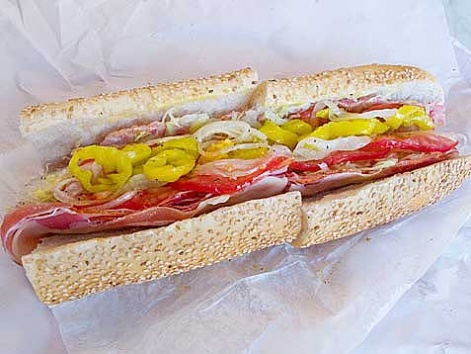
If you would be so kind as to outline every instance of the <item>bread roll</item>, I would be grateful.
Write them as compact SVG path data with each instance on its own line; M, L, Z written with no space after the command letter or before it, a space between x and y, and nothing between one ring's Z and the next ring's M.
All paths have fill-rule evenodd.
M455 189L471 174L471 157L462 157L441 162L413 171L301 201L300 193L294 192L222 208L204 215L162 227L133 232L113 232L105 238L93 235L55 236L45 240L36 250L22 258L26 273L41 301L51 305L81 297L116 286L152 280L201 267L274 245L291 242L295 247L304 247L333 240L392 221L435 202ZM215 115L245 108L274 109L287 105L318 102L322 100L355 99L372 95L395 101L417 101L431 105L443 103L443 92L434 77L422 70L415 67L383 65L368 65L359 67L337 70L296 78L265 81L256 86L257 73L249 69L203 79L165 84L65 102L29 107L21 113L21 131L27 138L41 143L41 148L48 160L56 159L66 154L77 144L84 145L98 141L103 134L117 128L160 119L170 108L177 114L201 112Z

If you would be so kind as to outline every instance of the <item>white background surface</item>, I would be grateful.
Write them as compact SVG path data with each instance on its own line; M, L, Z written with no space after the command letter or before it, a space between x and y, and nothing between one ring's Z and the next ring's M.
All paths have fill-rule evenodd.
M400 354L427 353L467 354L471 352L471 225L469 222L459 235L447 248L443 254L417 283L412 286L378 325L373 330L363 344L355 350L355 354L396 353ZM471 1L463 0L444 0L451 35L458 41L455 48L460 69L467 82L471 84L471 55L465 48L471 48Z
M71 352L90 352L91 348L105 352L162 346L183 352L224 348L228 352L276 350L282 352L300 346L298 352L347 352L361 342L372 328L372 333L356 352L466 352L467 327L450 325L465 322L467 295L462 293L468 283L469 247L464 237L419 283L415 285L378 326L374 327L401 295L425 270L443 249L468 210L463 200L451 198L448 202L397 225L397 230L381 229L372 236L373 242L363 242L362 236L299 253L281 249L257 253L230 266L223 264L185 275L135 288L143 306L126 313L122 307L106 308L111 302L136 308L136 299L117 291L74 305L54 309ZM372 61L405 62L432 70L446 85L456 73L440 1L358 2L329 12L332 1L294 2L284 9L269 1L261 1L254 10L250 1L218 3L198 1L199 11L189 11L188 2L165 3L160 12L151 11L152 3L143 1L58 1L55 7L49 1L24 1L2 3L0 29L14 36L0 36L2 81L0 107L5 114L4 124L14 130L1 129L0 139L4 148L15 145L16 111L26 103L63 99L67 97L142 84L148 81L182 78L251 65L264 77L283 76ZM37 302L21 272L4 257L0 257L1 311L1 348L9 353L63 352L54 321L49 311ZM412 229L435 237L415 240L413 244L407 244ZM265 272L246 267L261 262L273 271ZM233 285L218 280L219 274L229 274ZM320 282L323 274L332 279L326 284ZM180 292L187 284L194 284L190 291ZM134 321L125 321L126 315L136 316ZM158 317L167 319L163 323L153 322ZM385 271L376 273L365 265ZM205 322L211 333L202 332ZM283 306L288 298L293 306ZM196 294L205 296L198 303ZM423 55L433 48L433 55ZM188 311L179 311L190 304ZM197 307L206 306L202 313Z

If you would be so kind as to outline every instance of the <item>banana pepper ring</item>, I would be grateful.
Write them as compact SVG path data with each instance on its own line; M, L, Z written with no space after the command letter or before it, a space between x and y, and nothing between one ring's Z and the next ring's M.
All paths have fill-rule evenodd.
M288 130L286 130L267 119L259 130L259 131L266 135L268 139L272 142L288 146L292 151L297 143L298 135Z
M289 131L296 134L299 137L307 135L312 132L312 128L311 125L304 121L300 119L292 119L294 120L290 120L286 123L281 126L282 129Z
M341 137L366 135L368 136L381 134L391 129L388 125L376 119L358 119L354 120L331 122L323 125L314 130L309 136L329 140L335 139Z
M152 156L156 155L162 151L169 149L177 149L185 151L188 154L196 158L198 155L198 144L196 138L192 137L184 137L182 138L177 138L165 141L160 144L152 149Z
M415 125L421 130L424 131L434 129L435 125L433 121L427 114L424 108L416 106L409 105L405 105L398 109L397 113L393 116L386 119L386 123L393 129L397 129L401 126L408 127Z
M148 159L151 155L151 148L146 144L141 143L138 143L134 144L129 144L122 148L122 151L126 152L129 157L130 157L132 165L135 166L140 164L148 160Z
M159 152L148 160L143 166L143 172L147 179L152 181L169 182L177 181L180 177L189 173L195 167L196 158L193 154L183 150L175 148L176 149L167 149Z
M132 161L126 152L121 151L113 147L91 145L75 150L68 166L72 175L79 180L83 187L89 192L94 193L117 190L125 184L132 174ZM92 171L82 168L81 164L89 159L103 168L103 176L98 177L94 177Z

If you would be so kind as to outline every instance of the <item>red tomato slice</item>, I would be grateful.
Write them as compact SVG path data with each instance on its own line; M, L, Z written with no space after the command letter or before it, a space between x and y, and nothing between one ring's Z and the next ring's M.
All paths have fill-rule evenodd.
M390 149L386 148L382 150L372 151L364 151L360 150L350 151L337 151L332 153L324 159L319 160L303 161L299 161L293 162L290 166L290 170L297 171L308 171L312 172L321 170L320 164L326 164L329 166L333 166L340 163L349 162L363 161L368 160L373 160L383 158L390 152Z
M174 189L182 191L191 191L209 193L216 195L231 194L242 190L255 182L260 175L269 172L277 171L289 164L290 160L289 158L282 156L276 156L272 158L265 164L260 165L256 171L241 177L233 178L216 174L212 175L207 174L194 176L195 177L184 177L177 181L169 184Z
M369 144L358 150L352 151L337 151L332 153L323 159L319 160L305 161L299 161L293 162L290 166L290 170L295 171L310 171L312 172L320 170L319 164L326 164L330 167L340 163L373 160L384 158L393 151L420 152L428 153L437 152L445 153L457 146L458 142L443 136L431 134L419 134L399 136L384 136L377 139Z
M374 150L382 150L386 148L400 150L419 152L446 152L457 146L458 142L452 139L443 136L432 134L425 134L418 133L411 135L404 134L397 137L384 136L377 139L359 150L369 151Z

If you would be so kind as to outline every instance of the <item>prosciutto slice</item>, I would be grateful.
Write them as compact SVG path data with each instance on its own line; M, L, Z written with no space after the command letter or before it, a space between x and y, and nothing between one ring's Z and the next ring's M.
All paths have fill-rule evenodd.
M166 198L149 197L145 204L139 198L146 200L146 196L137 196L137 200L121 204L115 209L100 210L99 206L94 208L78 208L62 203L51 203L27 206L17 209L11 213L7 214L1 228L3 246L17 263L21 263L21 257L31 252L38 244L43 237L60 234L77 234L92 233L131 228L157 227L167 225L176 221L190 218L220 207L255 199L268 197L279 194L287 188L288 181L286 177L267 176L239 192L231 195L216 195L173 190L173 195L168 188L156 194L162 195ZM151 201L157 205L151 206Z
M146 125L136 125L128 128L124 128L110 133L103 139L100 145L107 146L113 146L120 147L132 143L139 141L144 141L152 139L159 138L164 136L166 131L166 126L164 122L156 121Z
M3 246L17 263L21 263L21 257L31 252L37 245L42 237L54 234L75 234L88 233L112 230L135 227L158 226L166 225L175 221L193 217L199 212L203 212L205 208L200 208L196 205L185 209L163 206L155 206L141 211L125 210L104 210L91 213L82 211L65 204L50 203L43 205L40 210L33 206L23 207L6 216L1 230Z
M289 178L290 186L289 191L300 191L304 197L308 197L352 184L356 184L391 176L395 174L407 172L423 167L454 157L458 155L457 150L452 152L444 153L437 152L433 153L412 155L399 161L392 166L381 168L369 167L365 168L357 167L345 168L313 172L295 173L290 174Z

